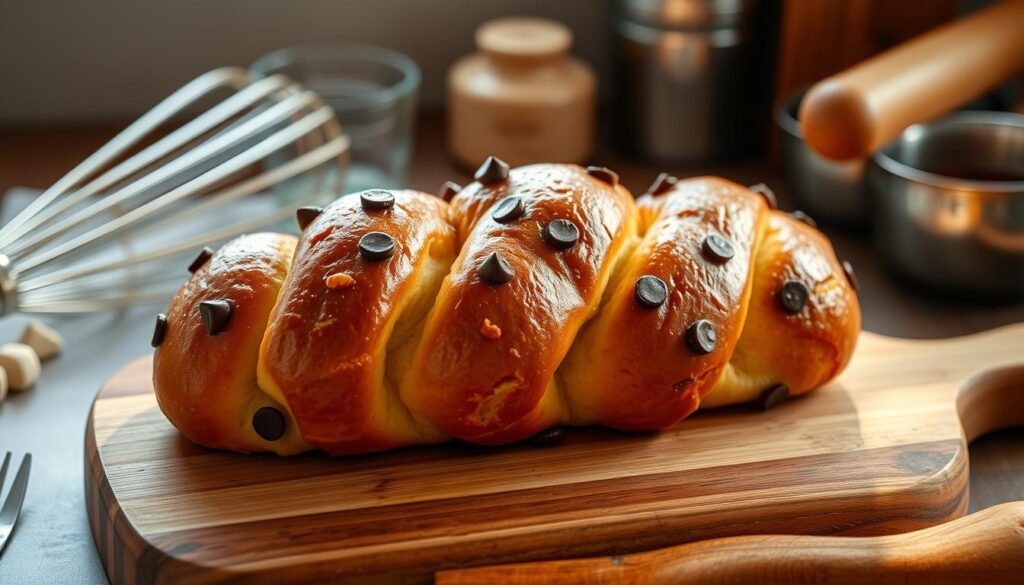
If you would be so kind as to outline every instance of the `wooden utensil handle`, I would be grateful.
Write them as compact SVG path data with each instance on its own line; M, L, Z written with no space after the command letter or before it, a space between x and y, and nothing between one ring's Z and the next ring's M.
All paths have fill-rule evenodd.
M505 565L438 572L435 582L440 585L577 583L582 584L669 584L706 583L729 584L768 583L807 584L817 583L874 585L920 583L961 585L966 582L1012 583L1024 576L1024 501L996 506L949 523L905 534L876 537L785 536L750 536L716 539L630 555L574 560Z
M799 118L804 139L812 148L827 158L842 160L865 157L896 137L909 125L931 119L964 104L1024 68L1024 0L1006 0L972 16L939 28L818 83L809 91L800 107Z

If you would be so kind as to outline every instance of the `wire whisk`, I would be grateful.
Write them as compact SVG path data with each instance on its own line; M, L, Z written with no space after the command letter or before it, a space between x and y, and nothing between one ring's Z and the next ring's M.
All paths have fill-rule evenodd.
M344 176L350 144L330 107L313 92L280 75L254 80L245 70L224 67L202 75L173 93L61 178L0 229L0 317L14 313L53 313L86 312L167 300L182 280L181 257L198 252L203 246L286 221L297 206L336 197ZM242 214L228 204L272 189L281 194L257 213Z

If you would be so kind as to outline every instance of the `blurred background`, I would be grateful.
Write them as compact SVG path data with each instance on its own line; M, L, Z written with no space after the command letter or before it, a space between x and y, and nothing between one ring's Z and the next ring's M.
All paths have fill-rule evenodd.
M443 0L424 2L412 0L297 0L282 2L271 0L181 0L146 3L122 0L82 3L58 1L24 2L0 1L0 58L4 61L0 77L0 122L6 125L56 122L127 121L200 73L225 65L247 66L263 55L284 46L328 42L363 43L392 48L413 57L423 71L422 99L425 106L443 106L446 70L459 58L474 50L473 31L487 20L506 15L536 15L560 21L573 28L575 52L603 72L608 66L609 13L601 0L546 1L542 0Z
M0 123L8 127L31 124L127 121L200 73L227 64L246 66L273 49L300 44L330 42L365 43L389 47L414 57L423 72L422 100L425 107L443 107L446 70L460 57L474 50L473 30L490 19L512 15L540 16L562 22L573 31L573 52L596 69L604 98L609 97L614 32L612 3L604 0L434 0L427 3L407 0L289 0L181 0L146 3L123 0L107 0L85 3L48 0L25 2L6 0L0 3ZM757 7L762 10L753 26L774 37L773 27L783 27L785 33L771 52L769 62L780 62L775 96L785 95L942 23L989 3L985 0L857 0L846 2L819 2L814 0L712 1L724 11Z
M992 3L988 0L859 0L828 2L809 0L509 0L440 0L424 2L405 0L296 0L291 2L226 0L147 3L117 0L88 3L2 0L0 4L0 127L0 191L17 185L43 188L124 125L197 75L226 64L246 68L281 47L363 44L394 50L411 58L420 71L409 109L431 138L450 145L470 143L452 122L457 97L449 87L459 61L484 50L474 35L483 24L501 17L530 16L562 24L570 34L571 55L593 75L600 114L585 121L595 135L585 156L565 151L563 158L587 163L618 155L634 160L669 163L690 172L710 163L759 160L781 169L783 132L772 121L772 110L817 81ZM1001 110L1022 109L1019 76L993 87L968 107ZM387 186L406 184L432 191L435 174L422 175L433 163L414 165L406 176L407 155ZM839 201L814 211L837 224L863 224L863 212ZM449 148L462 171L481 158L477 148ZM34 156L34 145L50 153L46 162ZM513 165L531 161L506 154ZM54 140L48 131L59 127L62 138ZM339 113L343 127L354 122Z
M445 196L473 179L473 170L492 153L515 165L533 162L572 162L608 166L638 196L663 172L680 177L713 174L776 193L780 208L819 226L858 273L865 330L901 337L930 338L964 335L1024 320L1024 104L1019 63L1024 63L1024 19L988 22L1009 40L986 44L987 27L975 28L971 42L939 42L925 58L906 60L878 85L886 103L912 102L891 140L843 161L823 158L805 143L796 117L803 91L830 76L1003 3L1024 18L1024 0L395 0L98 0L90 2L0 0L0 344L14 342L36 312L68 342L65 354L45 364L31 392L12 392L0 408L0 447L35 453L39 462L26 503L27 519L0 562L0 583L28 582L42 574L51 582L105 582L88 529L82 497L82 430L97 388L125 364L150 350L154 313L163 309L199 250L258 224L295 232L294 209L367 187L409 187ZM216 89L252 87L281 71L319 93L325 103L286 83L149 161L144 168L95 183L119 161L111 156L74 181L56 182L154 105L206 72L224 67ZM971 444L971 509L1024 497L1024 431L1006 431ZM241 157L244 163L189 193L172 212L131 214ZM122 159L166 138L186 117L183 109L119 152ZM286 182L252 182L313 151L329 157ZM302 116L319 119L269 154L247 157ZM219 150L209 146L225 133L238 132L269 112L285 113ZM46 214L78 194L83 220L59 223ZM16 228L8 222L57 182L50 200ZM168 262L144 269L135 260Z

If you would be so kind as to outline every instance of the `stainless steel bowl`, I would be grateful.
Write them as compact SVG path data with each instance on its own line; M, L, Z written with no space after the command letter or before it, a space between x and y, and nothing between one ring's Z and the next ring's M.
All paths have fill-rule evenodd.
M802 137L796 115L804 92L800 92L775 109L775 121L784 133L783 150L784 170L788 187L788 192L792 193L799 207L824 223L849 227L862 227L866 220L866 195L864 185L864 176L867 159L844 162L831 161L818 155L807 146Z
M960 112L931 123L911 126L898 139L875 154L868 172L872 219L880 252L891 268L944 293L1024 297L1024 115L1001 112Z

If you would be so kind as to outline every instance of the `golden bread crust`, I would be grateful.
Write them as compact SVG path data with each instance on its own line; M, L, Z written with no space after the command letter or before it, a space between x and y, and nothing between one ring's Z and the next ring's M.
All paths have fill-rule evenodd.
M159 406L171 422L192 441L210 447L246 452L271 451L281 454L298 453L312 448L301 435L285 403L264 393L256 383L256 366L260 342L290 263L296 240L290 235L261 233L239 237L226 244L195 272L172 300L167 315L167 326L163 341L154 353L154 386ZM265 405L278 409L286 418L284 437L273 441L265 440L255 432L251 423L254 413ZM227 299L233 306L231 317L222 331L212 336L207 332L200 314L200 302Z
M304 231L297 248L295 258L263 340L260 358L260 383L275 395L283 396L292 409L307 440L330 453L353 453L381 450L403 444L440 440L436 431L415 422L397 396L397 382L385 376L389 341L400 319L417 317L403 315L420 286L434 286L424 282L432 260L448 267L455 255L455 231L446 218L446 204L438 198L411 191L394 191L395 205L384 209L363 209L359 197L343 197L326 208ZM394 255L381 260L368 260L359 249L361 238L372 232L387 233L394 241ZM353 281L343 288L329 288L327 278L343 273Z
M477 443L496 444L521 440L568 417L554 375L580 328L596 309L617 257L635 230L635 213L630 192L590 176L583 168L573 165L533 165L512 170L508 179L491 186L475 182L453 198L451 218L463 237L462 250L438 294L402 395L412 409L450 436ZM550 222L571 221L578 231L578 240L566 249L557 248L543 236ZM499 283L488 282L480 274L482 264L496 252L511 268L511 280ZM500 201L519 196L523 209L514 219L501 223L489 213Z
M803 394L835 378L850 359L861 325L854 287L824 234L789 215L773 209L751 189L714 177L662 181L636 201L609 170L565 165L535 165L514 169L490 160L475 181L452 198L450 202L416 191L371 191L339 199L324 210L303 209L301 239L277 234L241 236L205 260L172 301L153 368L157 399L168 419L193 441L214 448L293 454L316 447L333 454L356 454L456 438L480 444L503 444L521 440L557 424L606 426L628 430L660 430L674 425L697 409Z
M773 211L769 214L767 228L755 258L753 288L743 332L727 370L703 402L701 406L707 408L755 400L765 389L777 384L786 384L790 395L800 395L820 386L837 376L852 356L861 325L861 318L858 300L828 239L819 231L782 212ZM805 308L793 314L788 313L780 306L779 293L786 282L805 283L810 293Z
M641 214L641 241L626 262L598 317L584 333L570 360L570 378L578 390L571 394L579 422L596 423L626 430L654 430L669 427L694 411L726 365L742 329L752 272L750 259L757 244L767 208L760 197L739 185L717 178L697 178L679 182L672 192L639 197L637 204ZM667 284L668 296L658 307L643 306L635 297L639 278L652 275ZM712 262L702 251L702 242L711 234L727 238L735 253L725 262ZM707 323L715 334L714 348L707 353L691 349L687 332L700 321Z

